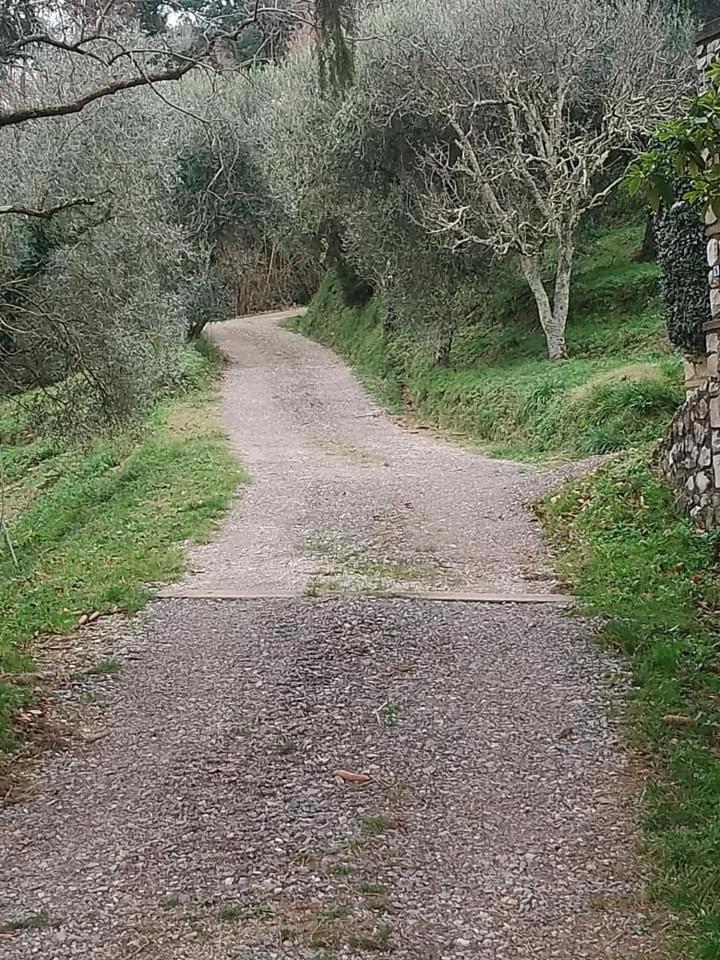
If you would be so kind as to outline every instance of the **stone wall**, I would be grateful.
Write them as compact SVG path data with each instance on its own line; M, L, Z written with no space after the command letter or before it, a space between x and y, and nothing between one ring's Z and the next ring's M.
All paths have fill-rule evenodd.
M700 527L720 529L720 382L719 363L720 335L720 220L711 213L706 216L708 280L709 289L708 320L705 324L706 356L692 368L693 381L703 380L689 395L676 414L659 450L660 466L665 478L676 491L679 505L693 517ZM709 65L720 56L720 18L705 25L696 37L698 70L703 74ZM690 372L686 367L686 380Z
M705 529L720 528L720 380L709 380L690 395L674 417L671 427L661 444L659 452L661 470L677 492L678 505L687 512Z

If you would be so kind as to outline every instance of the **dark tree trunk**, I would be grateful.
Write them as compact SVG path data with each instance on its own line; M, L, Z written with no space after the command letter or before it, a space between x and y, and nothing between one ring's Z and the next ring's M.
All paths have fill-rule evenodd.
M654 227L653 214L648 214L646 220L645 230L641 247L631 257L632 261L637 262L651 262L657 260L657 248Z

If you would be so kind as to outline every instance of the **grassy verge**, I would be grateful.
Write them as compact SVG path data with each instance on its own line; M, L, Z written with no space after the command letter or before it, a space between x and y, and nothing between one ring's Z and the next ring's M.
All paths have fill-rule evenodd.
M493 454L528 459L570 458L612 451L657 437L682 399L680 360L665 339L657 298L656 265L631 262L631 253L639 246L641 230L627 225L598 234L577 265L568 333L571 360L558 364L548 364L527 289L517 277L502 273L482 309L455 332L447 366L434 365L420 330L385 332L382 325L382 305L376 297L362 306L347 306L335 275L329 273L305 316L295 321L294 328L334 348L351 363L370 390L391 410L409 409L422 421L480 443Z
M0 543L0 749L8 749L15 739L12 717L29 696L28 688L16 679L33 668L32 641L36 636L69 631L83 614L138 610L148 598L147 583L171 580L183 568L184 542L208 537L241 477L229 454L217 421L213 383L221 361L209 351L200 354L189 354L189 377L185 392L157 403L143 422L126 431L83 447L68 441L34 436L20 408L9 403L0 407L1 464L4 481L4 513L19 566L15 567L6 545Z
M630 708L630 729L654 772L645 794L644 852L652 875L650 894L670 916L676 936L670 954L688 960L709 960L720 956L720 642L715 615L720 601L718 554L720 536L696 531L691 523L674 512L671 492L654 477L647 451L631 452L589 479L570 484L560 495L549 498L540 508L547 532L558 550L558 569L593 611L608 619L603 636L607 645L630 660L634 682Z

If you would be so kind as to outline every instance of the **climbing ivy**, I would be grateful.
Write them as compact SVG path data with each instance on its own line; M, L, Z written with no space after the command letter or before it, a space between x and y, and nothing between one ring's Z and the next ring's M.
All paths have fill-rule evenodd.
M661 292L668 337L677 348L691 355L703 354L705 347L703 327L709 316L708 290L706 270L704 226L696 210L684 197L690 187L686 181L676 181L674 187L675 201L660 207L655 219Z

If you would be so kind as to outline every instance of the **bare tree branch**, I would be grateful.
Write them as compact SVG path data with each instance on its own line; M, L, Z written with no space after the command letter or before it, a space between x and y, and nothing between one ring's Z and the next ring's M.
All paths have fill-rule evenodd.
M22 206L0 205L0 215L7 214L21 215L27 217L48 220L57 214L73 207L80 206L93 206L96 200L84 197L77 197L40 210Z

